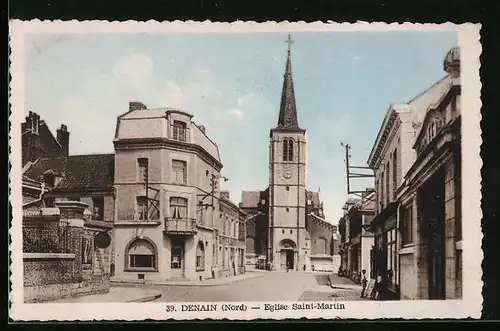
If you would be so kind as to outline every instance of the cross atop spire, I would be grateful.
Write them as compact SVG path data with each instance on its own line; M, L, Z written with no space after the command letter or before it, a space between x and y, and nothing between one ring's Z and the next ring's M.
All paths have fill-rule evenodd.
M291 67L291 46L294 42L291 38L290 33L286 42L288 46L287 58L282 91L280 110L279 115L278 124L276 129L294 129L301 130L298 124L296 106Z
M292 35L288 34L288 39L285 41L288 45L288 55L290 55L291 51L291 45L295 43L291 38L291 36Z

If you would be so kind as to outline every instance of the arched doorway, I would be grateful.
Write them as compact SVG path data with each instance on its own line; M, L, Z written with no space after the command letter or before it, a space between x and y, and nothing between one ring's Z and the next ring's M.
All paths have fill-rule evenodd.
M297 261L296 260L296 245L291 239L285 239L280 242L279 249L280 255L279 253L280 265L281 270L295 270Z

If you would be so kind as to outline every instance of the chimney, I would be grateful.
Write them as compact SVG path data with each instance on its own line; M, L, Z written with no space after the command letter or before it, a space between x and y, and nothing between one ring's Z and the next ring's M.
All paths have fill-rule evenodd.
M222 197L223 197L228 200L230 199L230 196L229 191L220 191L221 198Z
M200 125L198 126L200 130L204 133L206 132L206 129L204 125Z
M40 123L40 116L34 112L30 111L28 117L26 117L26 126L27 130L29 130L33 133L38 135Z
M69 137L70 133L67 130L67 126L63 124L62 124L60 129L57 129L57 140L61 146L62 147L62 151L61 156L63 156L67 157L69 154Z
M147 109L146 105L143 104L143 103L136 101L133 101L129 102L129 111L139 110L146 109Z

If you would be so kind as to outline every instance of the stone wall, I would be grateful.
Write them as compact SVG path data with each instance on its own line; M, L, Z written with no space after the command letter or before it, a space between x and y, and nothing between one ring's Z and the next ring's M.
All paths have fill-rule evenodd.
M64 253L36 252L24 253L23 259L24 281L24 302L38 302L54 300L70 296L74 296L107 292L109 291L109 274L101 265L99 269L100 262L96 251L101 249L94 248L93 237L95 231L84 226L85 222L83 212L88 205L75 201L55 202L60 211L60 222L67 222L67 245ZM92 239L89 243L90 251L90 257L84 257L84 237ZM83 267L86 260L92 262L87 264L87 268Z

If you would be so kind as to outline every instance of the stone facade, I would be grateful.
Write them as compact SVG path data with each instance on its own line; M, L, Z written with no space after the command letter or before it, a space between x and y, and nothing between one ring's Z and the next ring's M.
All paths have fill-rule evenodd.
M208 138L204 128L191 121L192 115L173 109L149 109L141 104L137 107L131 102L129 111L118 118L115 142L115 177L116 199L114 239L115 243L116 279L129 280L203 279L234 274L230 267L234 264L237 273L243 272L243 268L236 268L242 263L236 260L244 247L244 242L235 232L228 233L226 220L240 229L242 220L239 209L227 199L221 198L220 183L223 178L220 174L222 166L217 145ZM228 255L230 260L224 260Z
M377 214L371 225L375 235L375 263L385 276L390 265L400 266L391 273L396 295L403 299L447 299L460 298L462 289L461 240L461 196L460 115L460 65L458 48L453 48L447 55L443 65L449 74L405 105L391 106L385 118L371 153L368 163L374 171L377 194ZM394 155L394 149L398 150L398 157ZM391 163L391 156L397 161Z
M339 226L341 230L341 253L342 259L341 263L343 271L346 276L357 282L361 281L362 270L366 270L366 278L375 278L373 270L372 260L374 241L374 234L366 229L373 218L375 210L375 194L372 189L363 194L361 199L348 199L344 206L344 214L339 222Z

